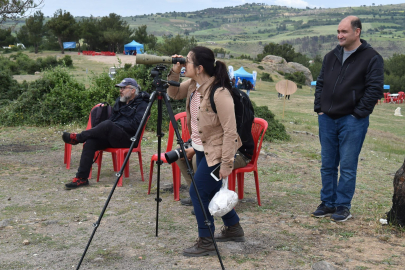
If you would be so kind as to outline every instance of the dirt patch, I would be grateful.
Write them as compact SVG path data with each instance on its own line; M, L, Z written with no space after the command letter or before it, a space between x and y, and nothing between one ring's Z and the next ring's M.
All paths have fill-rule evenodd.
M391 183L387 182L385 188L378 185L386 171L376 172L378 181L368 178L369 165L363 162L359 164L359 187L356 191L353 212L354 218L342 224L334 223L327 219L316 219L309 216L318 204L320 184L318 159L297 151L304 148L309 152L318 152L317 138L291 132L292 141L285 143L263 143L263 153L259 159L259 177L262 206L257 205L256 190L252 173L245 174L245 194L236 207L246 235L246 242L240 243L232 242L218 243L225 269L310 269L317 261L327 261L338 269L402 269L402 258L405 253L402 231L379 225L378 220L386 210L382 198L388 197ZM0 269L70 269L76 267L94 229L93 224L97 221L116 179L110 155L104 154L99 182L97 182L97 165L93 166L93 175L89 186L75 190L64 190L64 184L74 176L80 160L81 145L73 146L71 170L67 170L63 163L64 145L61 139L61 131L67 128L22 128L17 129L5 128L0 129L0 141L4 142L0 147L0 265ZM91 243L81 269L221 269L217 257L190 258L182 256L182 250L192 245L197 237L196 218L190 214L191 209L173 200L171 166L162 166L158 232L156 238L156 168L153 175L151 195L147 195L150 157L156 152L156 133L146 132L144 138L151 138L142 142L142 154L145 182L141 182L137 155L131 157L129 178L124 178L123 186L116 189ZM32 138L42 138L38 146L27 145L21 142L34 140ZM221 219L215 218L217 231L223 225ZM181 199L187 196L184 184L181 190ZM365 156L369 161L374 157Z

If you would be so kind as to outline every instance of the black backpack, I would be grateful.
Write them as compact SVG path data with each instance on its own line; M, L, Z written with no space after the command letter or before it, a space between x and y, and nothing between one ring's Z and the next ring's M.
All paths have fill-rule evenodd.
M112 107L106 102L105 102L98 104L96 107L92 109L91 114L91 127L95 127L96 126L103 121L109 119L112 113Z
M251 159L253 154L254 148L255 147L253 137L251 132L254 119L254 112L252 104L249 98L246 93L234 87L231 90L231 94L233 98L235 110L235 115L237 127L237 131L242 141L242 146L238 149L242 154ZM216 114L217 112L214 100L214 94L219 86L215 85L212 89L210 95L210 99L211 107Z

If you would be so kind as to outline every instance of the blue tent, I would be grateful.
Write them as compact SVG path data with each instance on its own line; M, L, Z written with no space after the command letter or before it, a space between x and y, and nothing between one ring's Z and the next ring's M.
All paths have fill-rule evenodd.
M241 80L245 79L253 84L254 84L253 74L249 73L246 71L245 71L243 67L242 67L235 71L234 72L234 76L236 80L237 82L238 80L238 76Z
M66 49L75 49L76 47L76 42L63 42L63 48Z
M136 42L136 41L133 40L132 42L124 45L125 54L130 54L130 51L136 51L137 54L142 54L144 51L144 45Z

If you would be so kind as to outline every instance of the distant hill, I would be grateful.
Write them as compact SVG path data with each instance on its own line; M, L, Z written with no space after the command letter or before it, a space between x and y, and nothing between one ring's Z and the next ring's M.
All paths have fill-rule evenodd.
M301 9L282 6L269 6L257 3L223 8L212 8L191 12L172 12L140 15L122 18L129 23L132 28L136 28L142 25L147 25L147 31L158 37L165 35L185 35L194 36L200 44L214 48L223 48L235 56L243 54L253 57L262 52L264 45L270 42L282 43L287 42L293 45L297 51L312 57L318 54L322 56L337 45L336 31L337 26L341 19L349 15L356 15L361 18L363 25L362 38L366 40L385 58L397 53L405 54L405 4L389 5L352 7L328 9L312 8ZM17 27L24 23L22 20ZM82 17L76 17L79 21Z

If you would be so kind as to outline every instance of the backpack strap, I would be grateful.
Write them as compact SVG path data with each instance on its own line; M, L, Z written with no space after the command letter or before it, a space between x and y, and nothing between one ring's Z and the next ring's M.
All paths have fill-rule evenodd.
M214 101L214 97L215 91L221 86L217 85L214 85L211 90L210 95L210 101L212 109L215 113L217 113L216 106Z

